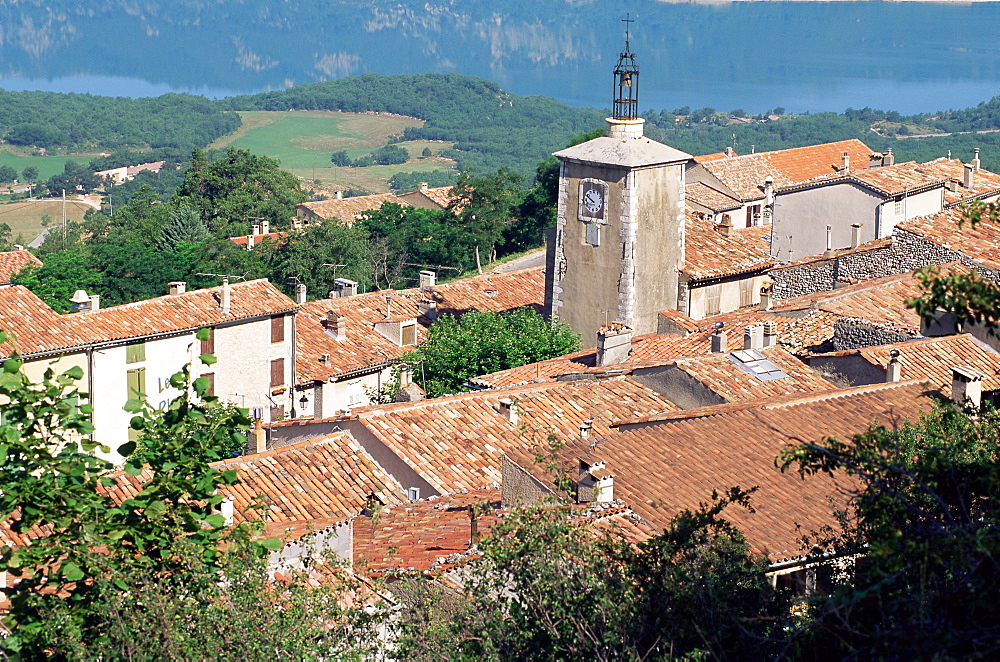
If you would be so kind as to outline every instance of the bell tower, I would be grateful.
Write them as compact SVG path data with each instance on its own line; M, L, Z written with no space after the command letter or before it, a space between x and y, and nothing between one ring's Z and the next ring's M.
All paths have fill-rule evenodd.
M684 262L684 171L690 155L643 136L644 120L638 116L638 66L631 50L627 17L625 47L614 70L613 117L607 118L607 135L555 153L561 164L555 234L550 232L546 258L546 313L566 323L582 337L585 348L595 346L597 329L606 322L619 321L631 326L637 334L656 332L658 311L676 308L678 292L678 273Z

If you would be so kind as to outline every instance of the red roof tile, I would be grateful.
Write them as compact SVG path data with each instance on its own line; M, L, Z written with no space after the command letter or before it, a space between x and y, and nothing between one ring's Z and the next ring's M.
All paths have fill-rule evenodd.
M966 221L964 211L958 208L952 208L939 213L914 219L897 226L898 231L905 231L944 247L953 249L990 268L1000 270L1000 225L988 222L980 223L974 227Z
M685 261L682 271L693 279L715 278L761 270L777 263L770 255L770 243L771 227L762 226L731 230L728 236L717 230L712 219L699 219L689 210L686 214L685 249Z
M29 251L23 249L0 252L0 283L5 283L9 282L13 276L29 265L38 267L42 267L42 262Z

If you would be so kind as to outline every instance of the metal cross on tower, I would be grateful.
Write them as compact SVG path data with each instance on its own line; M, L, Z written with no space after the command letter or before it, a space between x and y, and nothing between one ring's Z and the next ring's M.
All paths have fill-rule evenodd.
M638 80L639 70L635 60L635 56L630 49L630 35L629 24L634 22L628 13L626 19L622 20L626 26L625 35L626 39L624 51L620 53L618 62L614 72L615 84L615 92L613 112L613 118L618 119L634 120L638 118Z

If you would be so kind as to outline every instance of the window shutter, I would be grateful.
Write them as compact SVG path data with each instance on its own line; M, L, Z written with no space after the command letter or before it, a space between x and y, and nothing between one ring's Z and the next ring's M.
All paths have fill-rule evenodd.
M707 316L719 314L721 311L721 284L714 284L706 287L705 306L705 315Z
M208 331L209 335L207 340L201 340L201 354L214 354L215 350L214 345L214 328L209 328Z
M127 370L128 399L137 399L146 395L145 367Z
M283 342L285 338L285 316L277 316L271 318L271 342L274 343Z
M208 388L206 392L207 395L215 395L215 373L206 373L201 376L207 379L209 384Z
M755 304L754 297L754 287L755 279L751 278L747 278L739 281L740 299L740 306L745 307L750 306Z
M413 324L402 327L402 339L401 346L416 345L416 324Z
M283 404L278 406L274 406L270 408L270 419L272 422L280 420L284 417L284 408Z
M137 343L126 345L126 363L130 364L145 361L146 359L146 355L145 351L146 343L142 342L143 343Z
M271 387L276 387L284 385L284 358L271 360Z

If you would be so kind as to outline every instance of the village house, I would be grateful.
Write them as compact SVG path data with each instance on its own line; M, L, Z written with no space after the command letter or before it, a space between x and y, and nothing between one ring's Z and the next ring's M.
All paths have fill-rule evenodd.
M452 201L451 186L437 187L428 187L427 182L422 182L417 190L401 194L388 193L344 198L339 191L335 199L301 203L296 206L296 217L293 223L293 227L303 227L335 219L346 224L351 224L366 212L380 209L383 204L390 203L436 210L446 209Z
M154 173L158 173L165 165L166 161L158 161L129 166L125 166L96 172L93 174L99 178L106 179L117 185L133 180L138 173L146 171Z
M123 460L116 449L136 436L129 426L131 415L122 409L126 402L140 394L152 407L161 408L180 392L169 385L169 377L189 363L194 377L208 378L211 393L250 410L264 421L278 420L293 411L295 313L298 306L265 280L254 280L187 292L185 282L170 283L166 296L102 309L98 298L79 291L73 300L79 312L68 315L57 314L29 290L19 285L0 289L0 326L15 336L4 348L5 357L15 350L26 359L26 373L35 380L51 365L58 373L74 366L84 371L79 390L89 393L93 408L94 440L110 448L103 455L116 464ZM201 353L215 354L219 361L209 367L196 359ZM199 341L194 337L201 328L209 332L208 340Z
M12 277L28 266L41 267L43 262L30 252L21 247L15 246L15 250L0 252L0 285L9 284Z

